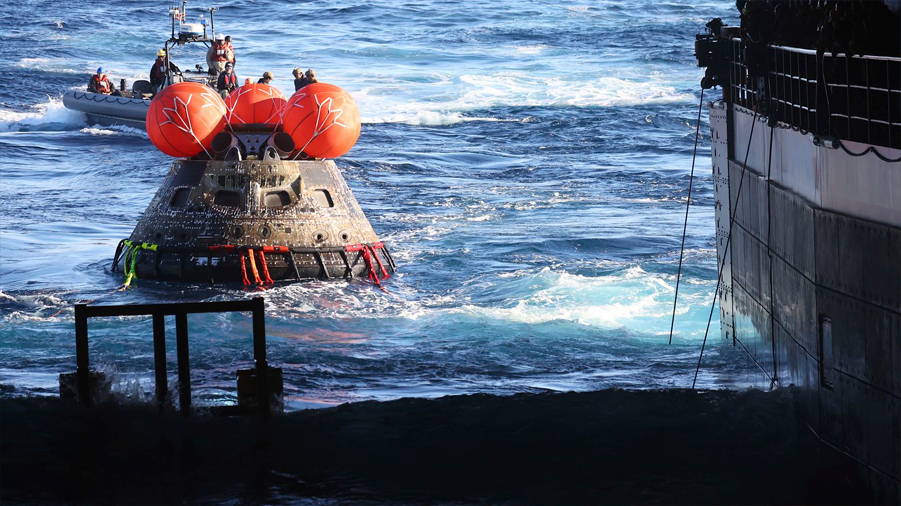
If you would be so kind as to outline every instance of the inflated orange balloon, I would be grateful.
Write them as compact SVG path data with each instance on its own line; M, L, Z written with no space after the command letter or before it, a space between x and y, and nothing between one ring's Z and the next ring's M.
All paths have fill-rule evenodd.
M299 90L289 99L283 114L283 130L291 136L297 148L311 157L320 158L332 158L340 156L349 151L358 139L361 127L359 110L352 97L343 89L327 83L313 83Z
M202 84L190 82L175 83L163 89L152 100L147 113L145 124L150 140L162 152L174 157L192 157L204 152L208 154L213 138L224 129L226 109L225 103L217 92Z
M281 122L281 114L288 100L281 91L269 85L260 83L258 84L246 84L230 93L225 101L228 110L227 115L227 122L233 126L256 123L269 124L277 124Z

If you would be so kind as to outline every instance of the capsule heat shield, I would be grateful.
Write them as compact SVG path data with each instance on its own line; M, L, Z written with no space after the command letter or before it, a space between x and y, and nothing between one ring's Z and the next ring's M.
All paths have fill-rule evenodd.
M372 274L387 276L395 268L390 255L377 236L334 162L330 160L298 161L265 159L261 160L179 160L173 163L169 173L128 240L121 243L114 265L141 278L168 280L228 282L266 280L368 276ZM291 150L292 146L272 145L278 151Z

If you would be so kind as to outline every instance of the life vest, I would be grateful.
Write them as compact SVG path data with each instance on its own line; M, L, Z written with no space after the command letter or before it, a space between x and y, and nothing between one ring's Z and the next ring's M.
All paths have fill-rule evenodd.
M229 53L232 51L231 44L224 42L220 44L214 42L212 46L213 50L213 60L221 62L229 61ZM233 61L233 55L232 58Z
M226 42L225 45L226 53L226 57L228 62L235 63L235 57L233 48L231 44L231 43Z
M106 94L111 92L111 86L106 75L94 75L92 78L93 87L97 92Z
M223 84L226 89L231 85L237 86L237 77L234 73L228 74L223 72Z

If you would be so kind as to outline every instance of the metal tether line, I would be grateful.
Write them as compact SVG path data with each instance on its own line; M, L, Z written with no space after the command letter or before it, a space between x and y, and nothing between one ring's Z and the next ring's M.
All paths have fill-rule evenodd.
M695 139L688 191L681 243L678 269L670 331L668 344L672 343L674 324L681 276L681 272L684 255L684 248L686 236L689 211L693 184L693 173L694 173L699 136L703 104L704 89L702 86L701 90Z
M719 263L717 284L713 294L713 300L711 304L708 320L696 369L691 389L695 388L696 383L705 348L714 309L720 285L722 281L722 274L728 253L734 227L734 222L737 212L742 188L755 125L757 121L758 113L755 107L752 125L749 135L745 158L743 163L738 187L734 204L730 201L730 210L729 231L726 244L724 250L722 262Z

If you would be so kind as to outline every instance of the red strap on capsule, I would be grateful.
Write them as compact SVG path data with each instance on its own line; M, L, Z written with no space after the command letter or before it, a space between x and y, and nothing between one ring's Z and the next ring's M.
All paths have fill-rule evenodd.
M255 284L259 285L263 284L258 272L254 256L254 250L249 248L248 247L247 253L248 251L248 257L251 268L252 273L254 277Z
M368 248L363 248L359 251L361 251L366 265L368 269L369 274L368 278L372 279L377 286L381 287L380 281L376 270L375 270L373 262L370 254Z
M369 248L372 249L372 254L375 258L376 262L382 273L383 277L383 279L387 279L390 277L381 260L378 254L373 247Z
M240 254L240 263L242 271L243 277L243 284L245 285L249 285L251 284L248 278L245 260L243 253L241 256Z
M273 284L275 282L271 278L268 269L267 263L265 257L264 250L260 250L259 252L261 268L264 276L265 283L269 284Z

